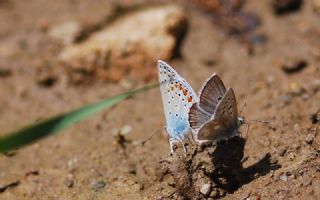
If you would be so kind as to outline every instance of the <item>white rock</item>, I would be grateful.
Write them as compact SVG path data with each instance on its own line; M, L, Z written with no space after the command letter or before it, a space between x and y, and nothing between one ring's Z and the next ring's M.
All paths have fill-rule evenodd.
M211 185L209 184L203 184L201 187L200 192L204 195L206 196L210 194L211 190Z
M98 32L94 33L81 43L66 47L59 55L59 59L66 64L74 68L79 68L94 69L98 67L109 70L106 75L114 74L116 80L119 80L123 74L120 67L128 67L123 71L129 71L132 69L146 69L143 67L155 67L151 64L155 64L158 59L166 60L172 58L176 45L177 36L175 32L184 31L186 23L186 16L183 9L176 5L161 5L137 10L120 17Z

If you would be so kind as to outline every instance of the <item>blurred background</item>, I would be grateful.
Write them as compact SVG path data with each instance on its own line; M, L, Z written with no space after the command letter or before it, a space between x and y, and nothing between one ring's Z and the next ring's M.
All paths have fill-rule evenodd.
M196 0L156 1L142 0L48 1L34 0L24 1L0 0L0 136L28 123L55 115L149 83L157 82L156 62L160 59L170 63L198 92L205 79L217 72L227 86L234 88L239 108L246 102L247 106L242 113L246 118L270 120L272 128L253 123L246 142L244 167L252 165L269 153L272 161L282 166L275 171L267 169L263 164L258 167L263 173L258 173L252 181L241 184L232 192L221 190L210 198L239 199L271 199L276 196L280 199L320 199L319 138L316 129L319 123L320 93L320 0L271 0L265 1L243 0ZM169 149L166 136L158 134L143 147L137 144L165 125L165 121L159 89L154 89L125 101L84 122L65 130L61 134L47 138L8 155L0 155L0 199L184 199L178 195L172 195L175 183L170 179L160 179L157 173L160 161L167 156ZM194 199L206 198L200 195Z

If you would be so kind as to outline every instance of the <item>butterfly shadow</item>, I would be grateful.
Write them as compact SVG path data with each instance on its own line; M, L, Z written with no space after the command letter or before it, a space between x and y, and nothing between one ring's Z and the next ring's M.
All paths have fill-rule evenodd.
M218 187L222 188L228 192L228 193L232 193L238 189L242 186L261 176L268 174L271 170L275 170L281 167L281 165L272 162L270 153L267 153L264 157L254 164L248 167L244 168L243 166L244 148L246 141L244 138L239 137L235 137L228 140L219 142L212 156L212 162L215 167L212 175L212 179Z

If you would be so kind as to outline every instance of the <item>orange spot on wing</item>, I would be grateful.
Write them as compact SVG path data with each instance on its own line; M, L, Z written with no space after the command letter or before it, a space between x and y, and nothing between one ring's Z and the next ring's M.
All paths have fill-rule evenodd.
M189 96L188 98L188 102L192 102L192 96Z
M184 97L185 96L189 93L188 92L187 90L183 90Z

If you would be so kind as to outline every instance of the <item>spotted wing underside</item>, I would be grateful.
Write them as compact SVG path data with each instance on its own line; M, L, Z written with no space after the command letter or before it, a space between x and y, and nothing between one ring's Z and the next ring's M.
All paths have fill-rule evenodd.
M163 61L158 61L158 73L160 85L161 94L163 103L167 126L167 130L169 135L174 138L183 138L185 133L189 131L190 126L188 120L188 114L189 110L192 105L197 99L195 93L189 84L171 67Z

